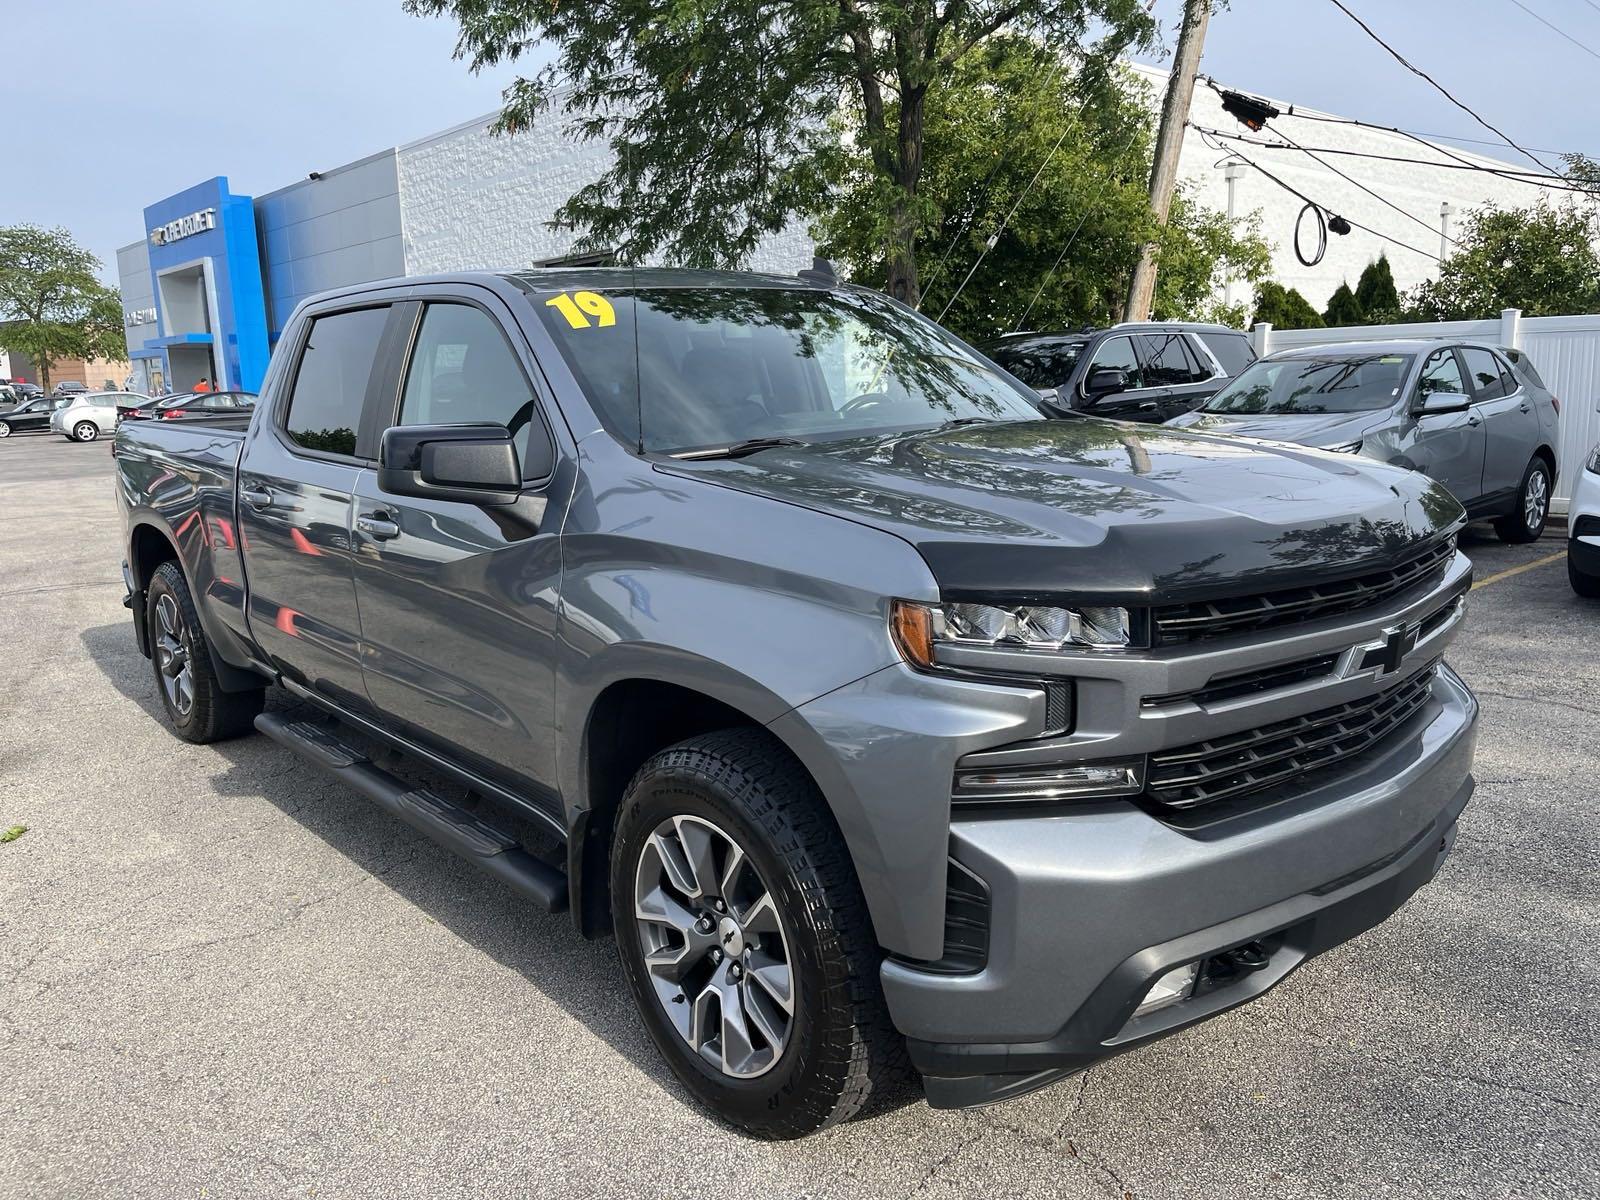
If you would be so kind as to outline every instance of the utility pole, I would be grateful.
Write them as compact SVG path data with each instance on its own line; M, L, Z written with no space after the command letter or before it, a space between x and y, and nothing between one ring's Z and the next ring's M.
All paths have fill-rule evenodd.
M1210 0L1185 0L1184 12L1175 59L1164 100L1150 184L1150 203L1159 224L1166 226L1176 179L1179 154L1191 105L1196 74L1210 15ZM1135 321L1148 319L1153 296L1156 273L1154 244L1145 244L1131 282L1125 319Z

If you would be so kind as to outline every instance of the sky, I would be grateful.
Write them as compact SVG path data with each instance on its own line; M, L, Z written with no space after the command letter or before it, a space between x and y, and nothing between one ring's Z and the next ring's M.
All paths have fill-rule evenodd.
M39 0L11 6L4 23L8 67L0 75L0 146L9 167L0 196L0 224L62 225L101 258L106 281L115 282L115 249L141 237L143 206L215 175L226 175L235 193L261 194L321 169L350 161L493 111L514 69L474 76L452 56L456 29L448 22L408 17L397 0L162 0L143 6L122 0ZM1598 53L1574 45L1508 0L1345 0L1384 38L1513 138L1535 150L1600 152L1600 126L1593 121L1590 95L1600 53L1600 7L1588 0L1522 0L1527 7ZM1459 139L1494 138L1390 58L1329 0L1234 0L1211 20L1201 69L1234 87L1338 114ZM1155 0L1170 53L1182 0ZM1514 152L1462 140L1473 149L1514 158Z

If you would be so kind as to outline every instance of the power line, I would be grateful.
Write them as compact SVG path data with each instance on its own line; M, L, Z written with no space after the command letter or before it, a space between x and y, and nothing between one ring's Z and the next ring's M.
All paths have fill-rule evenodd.
M1510 0L1516 7L1592 57L1600 60L1600 53L1595 50L1528 7L1519 0Z
M1245 155L1235 150L1230 152L1278 186L1321 212L1332 212L1327 207L1287 183L1261 166ZM1442 260L1438 256L1350 219L1344 216L1350 226L1361 229L1389 243L1438 262ZM1212 146L1213 149L1222 150L1222 146ZM1209 131L1201 131L1203 136Z
M1277 134L1292 146L1304 153L1314 161L1396 212L1419 225L1430 232L1439 232L1432 224L1401 207L1371 188L1363 184L1332 164L1319 157L1316 152L1301 145L1280 130L1274 129ZM1446 233L1444 238L1453 244L1459 244Z
M1592 195L1594 190L1572 182L1565 176L1540 174L1492 168L1463 159L1453 162L1448 162L1332 147L1303 147L1298 144L1287 144L1258 140L1228 131L1190 123L1197 132L1255 147L1274 150L1307 150L1315 153L1424 166L1440 169L1486 173L1511 181L1547 189Z
M1411 72L1424 80L1453 104L1518 152L1544 170L1554 172L1555 169L1524 148L1461 101L1426 72L1412 63L1386 42L1368 25L1345 5L1342 0L1330 0L1338 8L1398 62Z

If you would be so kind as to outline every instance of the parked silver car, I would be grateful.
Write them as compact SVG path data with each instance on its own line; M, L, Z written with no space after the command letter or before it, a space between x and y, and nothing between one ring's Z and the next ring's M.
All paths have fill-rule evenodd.
M1507 542L1531 542L1543 533L1556 474L1558 403L1523 352L1482 343L1417 340L1335 344L1281 351L1252 364L1197 411L1176 417L1170 424L1204 431L1248 436L1359 454L1416 470L1444 485L1465 507L1471 520L1493 520L1497 534Z
M148 398L136 394L116 391L103 391L86 393L72 397L51 412L50 429L72 440L84 442L96 440L100 435L113 432L116 426L118 404L129 405Z

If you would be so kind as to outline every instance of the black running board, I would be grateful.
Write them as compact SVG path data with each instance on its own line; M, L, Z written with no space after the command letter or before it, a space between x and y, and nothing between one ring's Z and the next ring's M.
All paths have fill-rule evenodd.
M428 789L411 787L370 761L363 753L339 740L331 731L310 721L288 719L276 713L265 712L254 718L256 728L444 847L456 853L552 913L564 911L569 903L567 875L529 854L514 839Z

